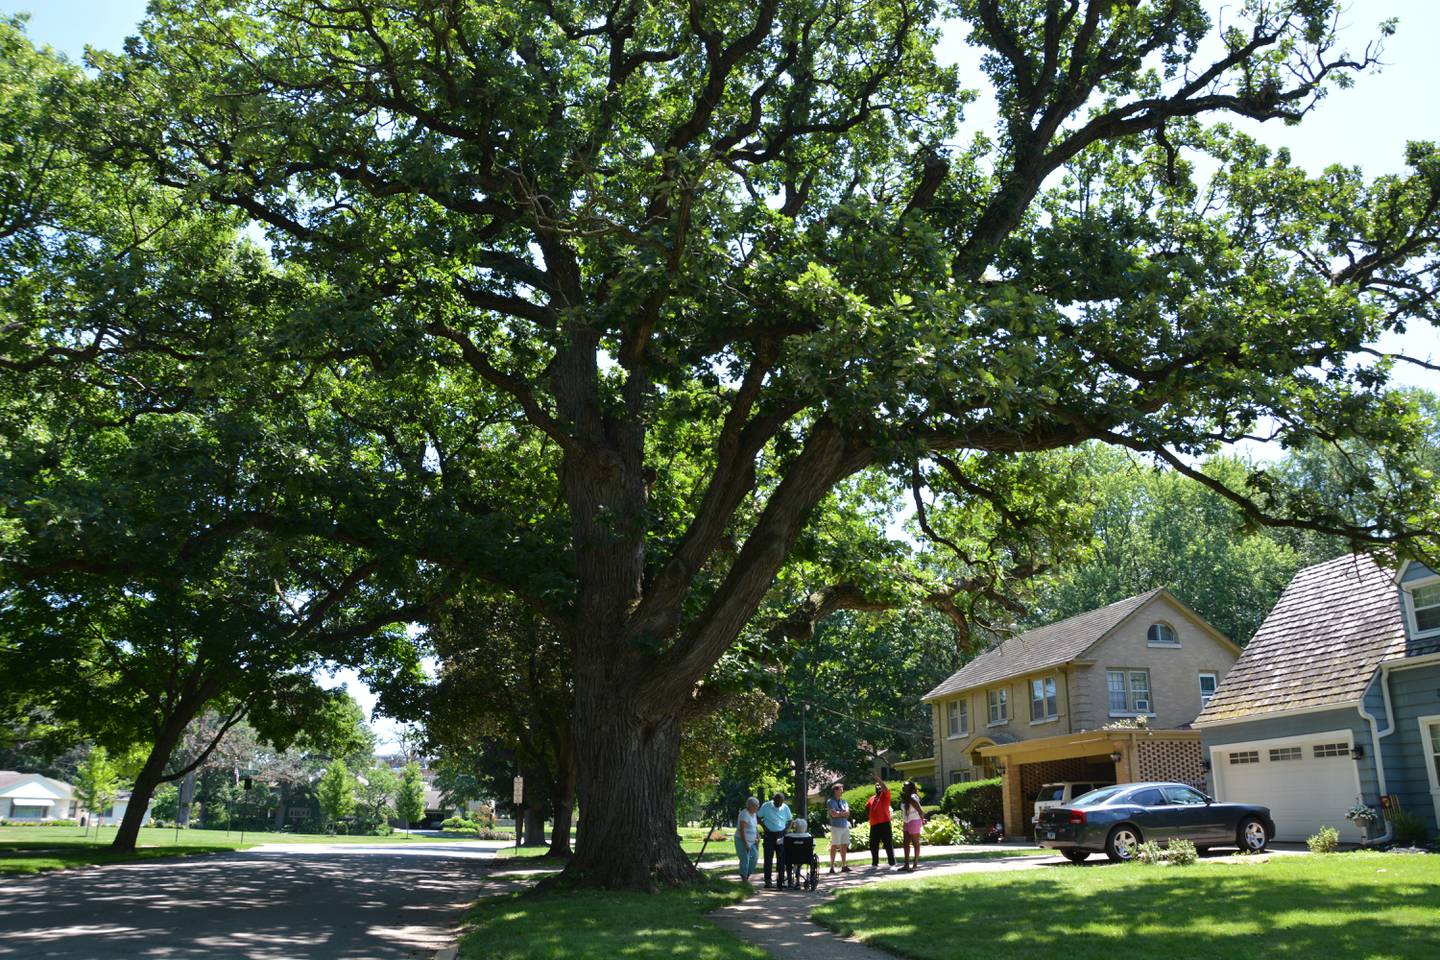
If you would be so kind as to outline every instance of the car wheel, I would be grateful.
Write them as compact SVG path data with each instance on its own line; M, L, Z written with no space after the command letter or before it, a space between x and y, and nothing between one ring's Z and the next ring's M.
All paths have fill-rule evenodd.
M1211 849L1209 846L1197 846L1196 851L1197 855L1202 857L1208 855Z
M1269 838L1264 825L1257 817L1247 817L1240 822L1237 831L1237 844L1242 851L1253 853L1261 852L1266 848Z
M1083 862L1090 856L1090 851L1077 849L1065 849L1061 851L1063 856L1072 863L1078 864Z
M1122 825L1113 829L1107 838L1105 851L1108 858L1114 862L1132 862L1136 857L1142 839L1139 829L1129 825Z

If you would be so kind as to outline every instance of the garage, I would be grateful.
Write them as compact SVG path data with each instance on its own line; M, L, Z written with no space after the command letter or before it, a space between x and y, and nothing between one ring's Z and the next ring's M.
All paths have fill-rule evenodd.
M1276 826L1276 840L1302 842L1323 826L1335 828L1344 842L1359 843L1363 838L1360 829L1344 816L1355 805L1360 789L1350 730L1346 730L1289 738L1218 745L1211 748L1212 767L1218 798L1224 801L1257 803L1270 807Z

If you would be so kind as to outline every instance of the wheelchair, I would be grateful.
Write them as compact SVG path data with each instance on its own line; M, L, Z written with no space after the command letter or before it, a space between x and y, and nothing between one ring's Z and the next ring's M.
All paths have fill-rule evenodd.
M782 889L816 890L819 882L819 861L815 851L814 839L810 836L787 835L783 840L784 852L784 869L780 885Z

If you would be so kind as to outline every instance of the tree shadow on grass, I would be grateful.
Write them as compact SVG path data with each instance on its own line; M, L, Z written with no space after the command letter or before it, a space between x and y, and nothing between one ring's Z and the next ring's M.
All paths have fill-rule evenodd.
M711 881L684 888L647 893L576 890L530 892L492 897L478 902L466 918L467 932L461 943L461 960L583 960L616 957L638 960L680 957L696 960L766 960L767 955L718 929L703 914L742 898L747 891L740 886Z
M1397 958L1401 960L1433 960L1440 955L1440 857L1431 865L1377 861L1332 866L1344 876L1326 875L1329 863L1316 863L1317 877L1259 864L1191 873L1181 868L1059 869L1046 875L898 885L857 891L819 909L815 918L844 933L857 935L901 954L931 960L1028 960L1035 957L1063 957L1067 960L1112 960L1119 956L1228 960L1240 958Z

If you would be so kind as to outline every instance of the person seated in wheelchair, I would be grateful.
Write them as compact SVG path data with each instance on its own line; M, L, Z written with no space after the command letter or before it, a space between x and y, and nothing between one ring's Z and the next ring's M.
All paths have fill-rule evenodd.
M792 822L791 831L784 836L784 875L781 885L794 888L815 887L818 881L818 858L815 853L814 838L808 831L808 825L806 819L800 818Z

